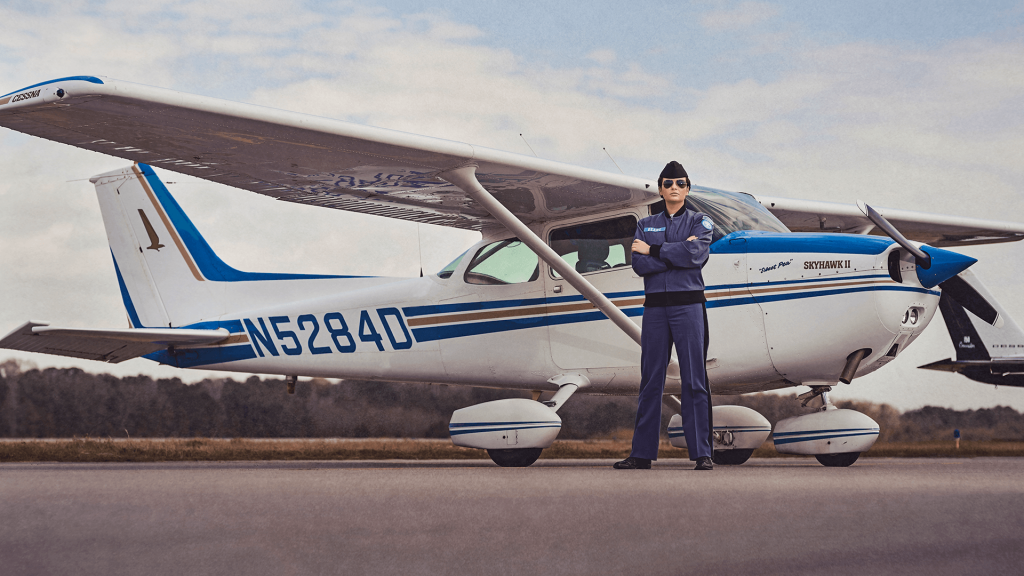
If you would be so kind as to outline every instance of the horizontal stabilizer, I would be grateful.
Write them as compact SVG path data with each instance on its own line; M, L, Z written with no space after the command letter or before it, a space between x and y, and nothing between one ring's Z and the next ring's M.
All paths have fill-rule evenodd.
M46 322L29 321L0 340L0 348L95 360L111 363L117 363L177 345L193 345L213 344L227 338L231 334L225 329L208 330L186 329L83 329L52 327Z
M976 381L991 384L1018 387L1024 387L1024 358L997 358L988 360L963 361L950 359L937 361L918 368L940 371L956 372Z

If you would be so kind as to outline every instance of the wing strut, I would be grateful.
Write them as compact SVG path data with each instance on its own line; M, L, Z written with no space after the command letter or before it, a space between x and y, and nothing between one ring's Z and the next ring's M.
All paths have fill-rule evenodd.
M480 184L476 177L476 166L468 165L439 174L438 176L461 189L469 195L543 260L553 268L572 286L600 310L639 345L641 341L641 328L635 324L599 290L595 287L566 262L539 237L498 201Z

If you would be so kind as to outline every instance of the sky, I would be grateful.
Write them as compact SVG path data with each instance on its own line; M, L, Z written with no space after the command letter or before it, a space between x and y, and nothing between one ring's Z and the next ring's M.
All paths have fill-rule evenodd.
M608 153L626 174L653 178L670 158L683 162L695 184L772 196L854 203L1024 223L1024 2L732 2L520 2L454 1L266 2L8 1L0 4L0 93L63 76L96 75L476 144L614 172ZM125 317L90 176L127 165L126 161L0 129L0 334L30 319L77 327L125 327ZM223 259L241 270L412 276L436 271L480 238L474 233L286 203L163 171L172 192ZM833 391L833 400L854 399L890 403L903 411L929 405L963 409L1006 405L1024 411L1024 390L980 384L955 375L919 370L916 366L953 356L953 347L939 317L893 364ZM1024 243L962 248L980 261L973 268L1013 318L1024 324ZM184 371L138 359L115 365L0 350L0 362L10 357L42 367L68 366L120 375L143 373L192 381L220 373Z

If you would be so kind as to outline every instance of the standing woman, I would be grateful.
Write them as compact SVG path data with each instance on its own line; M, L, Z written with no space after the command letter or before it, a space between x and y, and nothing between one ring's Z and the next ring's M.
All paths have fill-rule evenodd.
M713 470L710 423L711 401L705 371L705 340L704 283L701 270L709 255L714 223L707 215L687 209L683 205L691 187L688 176L682 165L674 160L666 165L659 178L659 193L665 199L666 211L646 218L639 222L632 247L633 270L645 279L645 298L642 331L641 382L631 455L613 466L617 469L650 469L652 460L657 460L661 427L661 409L667 368L673 343L676 347L681 379L681 416L690 459L696 461L696 470Z

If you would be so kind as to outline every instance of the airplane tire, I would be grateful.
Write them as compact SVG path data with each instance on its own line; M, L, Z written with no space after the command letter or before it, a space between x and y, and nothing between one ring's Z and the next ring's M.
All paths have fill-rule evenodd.
M539 457L544 449L540 448L522 448L520 449L493 449L487 450L489 457L498 465L502 467L527 467L534 463Z
M739 465L745 463L752 455L754 449L740 450L714 450L712 459L715 464L724 465Z
M822 455L815 455L815 458L823 465L827 467L847 467L853 464L859 457L860 453L856 452L851 453L846 453Z

